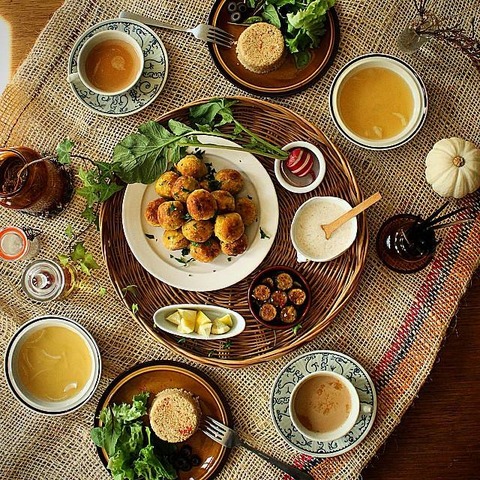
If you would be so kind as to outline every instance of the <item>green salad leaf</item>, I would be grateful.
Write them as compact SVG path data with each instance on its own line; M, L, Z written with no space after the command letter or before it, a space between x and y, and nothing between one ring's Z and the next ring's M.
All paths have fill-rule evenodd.
M150 428L144 425L141 419L147 412L147 402L149 395L147 391L133 397L131 404L123 403L119 405L114 404L101 410L99 419L102 423L102 427L96 427L91 430L91 437L96 446L105 449L109 458L107 466L115 480L173 480L177 478L176 471L167 459L169 445L159 440L155 446L152 441Z
M293 54L301 53L311 48L316 48L320 43L321 39L325 32L326 15L328 10L335 5L335 0L266 0L264 5L260 11L260 14L263 20L275 26L281 30L285 38L285 43L289 51ZM252 23L247 17L246 23Z

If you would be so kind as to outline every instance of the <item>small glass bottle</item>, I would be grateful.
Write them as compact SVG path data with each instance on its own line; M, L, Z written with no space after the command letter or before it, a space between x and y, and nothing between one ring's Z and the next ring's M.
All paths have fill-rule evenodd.
M38 236L40 232L37 230L20 228L12 226L8 226L0 230L0 259L7 261L13 261L31 259L37 255L40 247Z
M376 248L378 256L388 268L399 273L414 273L419 271L427 266L433 258L436 248L437 243L435 237L434 229L421 227L422 218L411 214L400 214L390 218L381 226L376 238Z
M397 39L397 46L401 52L411 54L419 50L422 46L430 41L433 37L430 32L438 27L439 21L437 17L431 12L426 12L422 17L418 16L410 22L408 26L402 31Z
M67 297L74 289L76 285L76 278L74 270L68 266L63 267L50 260L42 259L33 262L27 266L23 273L21 282L22 288L28 297L33 300L40 301L50 301Z
M27 147L13 147L9 148L0 148L0 205L7 208L21 210L36 215L50 217L62 211L72 197L74 192L71 172L66 167L59 164L55 160L47 158L42 159L39 153Z

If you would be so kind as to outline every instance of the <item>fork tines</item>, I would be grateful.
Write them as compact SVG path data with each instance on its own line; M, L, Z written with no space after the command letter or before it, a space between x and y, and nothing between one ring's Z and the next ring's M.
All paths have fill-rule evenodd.
M218 44L218 45L226 47L231 47L234 42L234 37L229 33L217 27L210 25L207 34L207 41Z
M202 421L200 425L200 430L208 436L213 440L218 442L222 441L224 437L228 427L227 427L220 422L211 417L207 416L203 416Z

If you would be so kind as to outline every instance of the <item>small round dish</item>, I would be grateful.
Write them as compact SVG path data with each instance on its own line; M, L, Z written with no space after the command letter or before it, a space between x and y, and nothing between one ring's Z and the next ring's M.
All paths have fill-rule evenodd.
M77 62L80 51L85 42L99 31L116 30L129 34L138 42L143 51L144 57L144 67L142 75L136 85L127 92L117 95L102 95L89 90L79 79L70 83L71 88L76 98L91 111L100 115L111 117L121 117L131 115L145 108L155 100L164 88L168 73L168 58L166 50L161 40L153 30L137 21L124 19L114 19L101 22L93 26L80 36L73 48L69 58L68 67L68 76L77 73Z
M291 224L290 237L297 254L297 262L311 261L318 262L327 262L338 257L351 247L357 236L358 226L356 217L351 219L334 231L329 240L327 240L321 225L331 223L353 207L345 200L339 197L320 196L310 198L299 207L295 214Z
M302 322L306 317L311 305L311 291L307 281L297 270L283 265L269 266L258 273L251 282L248 291L248 304L253 317L260 323L268 328L282 330L294 327ZM271 320L267 321L266 316L270 311L276 315ZM281 321L282 316L287 317L289 321ZM294 309L296 318L291 317Z
M23 324L10 341L5 352L5 374L7 383L13 394L24 406L35 412L47 415L55 416L68 414L79 408L92 397L99 383L101 375L101 361L100 352L95 341L88 331L80 324L67 318L52 315L37 317ZM21 379L18 364L21 347L30 335L46 327L62 327L72 331L80 336L85 343L92 363L92 368L88 379L83 388L74 396L65 400L55 401L44 400L36 397L26 388Z
M326 172L326 165L325 158L321 151L314 145L308 142L302 141L295 141L284 146L281 150L288 151L298 148L303 148L308 150L313 153L314 158L312 170L313 174L308 174L302 177L293 174L288 169L284 167L284 160L276 159L274 163L274 171L277 180L283 188L294 193L307 193L318 187L323 180Z
M395 57L377 53L364 55L356 58L347 63L336 75L330 88L329 101L330 114L337 128L344 137L360 147L373 150L386 150L396 148L409 142L420 130L426 119L428 107L428 98L426 88L422 80L410 65ZM410 119L401 132L394 136L386 138L372 139L360 136L351 130L342 119L339 105L342 89L348 79L366 68L381 68L390 70L401 77L406 83L411 93L413 101L413 110Z
M270 410L274 426L281 437L294 449L311 457L324 458L336 456L347 452L355 447L364 439L371 429L375 419L377 407L377 398L374 383L363 367L354 359L340 352L321 350L302 354L291 361L282 369L273 383L270 400ZM362 411L352 429L344 436L336 440L322 442L310 439L301 434L294 426L291 417L289 406L290 397L295 386L301 379L314 372L329 371L338 373L348 379L356 389L361 403L372 407L367 411Z

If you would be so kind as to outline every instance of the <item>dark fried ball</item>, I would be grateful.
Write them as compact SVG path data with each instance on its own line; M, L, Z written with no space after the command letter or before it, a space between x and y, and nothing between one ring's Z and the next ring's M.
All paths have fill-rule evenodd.
M276 284L279 290L287 290L293 287L293 280L290 274L286 273L280 273L276 276L275 281Z
M241 216L237 213L233 212L219 215L216 218L214 230L215 236L221 241L227 243L233 242L239 239L244 233L245 228Z
M259 315L261 319L267 322L273 321L277 315L277 311L274 305L273 305L269 303L265 303L260 307L259 311Z
M221 249L224 254L230 256L235 256L243 254L247 250L248 246L248 238L246 234L243 234L239 239L233 242L225 243L227 242L221 242Z
M285 323L292 323L296 321L297 317L297 312L294 306L290 305L281 309L280 316L280 320Z
M175 200L186 202L188 197L192 192L198 188L198 183L196 179L192 177L188 176L180 176L174 183L171 190L172 196Z
M240 214L245 225L248 226L255 222L257 218L257 211L255 203L250 199L246 197L237 198L236 202L235 211Z
M177 173L172 171L168 171L161 175L157 180L155 186L155 190L157 194L163 197L168 198L172 198L172 189L174 182L180 177Z
M194 155L187 155L180 160L176 165L177 170L179 171L182 176L190 176L199 179L207 174L207 168L201 159L200 159Z
M203 220L190 220L182 226L182 233L187 240L198 243L202 243L208 240L212 236L214 229L213 223L209 221Z
M158 219L158 208L161 204L165 202L165 200L162 196L148 203L147 207L144 213L146 221L153 226L160 226Z
M203 189L197 189L192 192L187 198L186 204L188 212L193 219L198 220L207 220L214 217L217 209L217 203L213 195L209 192Z
M184 205L179 201L166 201L158 207L158 217L159 225L166 230L176 230L182 226L186 221L184 217L186 213Z
M273 292L271 296L271 302L275 307L284 308L287 303L288 299L286 291L278 290L274 292Z
M225 190L234 195L238 194L242 189L244 185L243 177L237 170L229 169L224 169L217 172L214 176L215 180L219 182L221 190Z
M288 291L288 299L295 305L299 306L303 304L306 300L306 292L299 288L292 288L292 289Z
M271 292L270 288L268 286L261 284L259 284L253 289L252 294L253 298L254 298L258 301L264 302L268 300L270 298Z
M232 194L225 190L216 190L211 193L215 199L217 203L217 213L227 213L235 211L235 199Z
M190 242L188 241L180 230L165 230L162 237L162 242L166 249L171 250L180 250L189 246Z
M220 244L218 240L214 238L210 238L210 239L203 243L199 243L193 242L190 246L190 255L196 260L204 263L208 263L212 261L219 255L221 251Z

